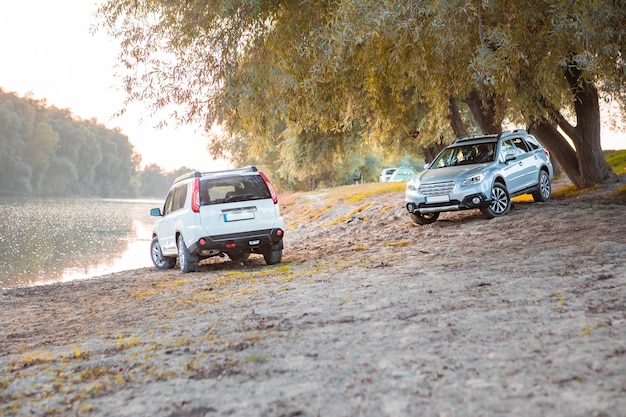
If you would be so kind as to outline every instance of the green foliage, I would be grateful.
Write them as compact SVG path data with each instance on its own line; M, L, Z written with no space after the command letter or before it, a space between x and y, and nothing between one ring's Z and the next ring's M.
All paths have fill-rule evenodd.
M581 81L590 81L621 104L626 103L625 37L626 9L624 0L610 2L532 1L490 0L470 3L464 0L408 2L390 0L298 1L215 0L208 2L174 2L167 0L107 0L99 8L100 25L121 41L122 78L130 99L151 103L155 112L171 104L185 107L177 116L179 123L220 124L227 134L212 141L210 151L235 161L265 162L288 189L312 189L324 184L345 182L360 166L359 159L374 155L384 159L401 157L405 153L417 159L421 147L451 142L450 101L461 103L460 115L471 128L468 109L462 103L472 94L478 94L483 110L493 111L493 120L526 125L549 115L546 105L570 115L576 101L564 76L569 71L581 71Z
M73 196L134 197L138 194L134 181L136 170L134 150L127 137L117 130L111 130L93 121L80 120L73 117L69 111L46 106L45 101L38 101L28 98L20 98L12 93L7 93L0 89L0 195Z
M609 150L603 152L606 160L609 164L616 174L626 174L626 150Z

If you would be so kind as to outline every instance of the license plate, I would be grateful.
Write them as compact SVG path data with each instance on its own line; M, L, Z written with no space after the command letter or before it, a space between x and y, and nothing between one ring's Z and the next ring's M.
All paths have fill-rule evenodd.
M438 203L449 202L450 200L448 195L444 195L442 196L435 196L425 197L425 202L428 203Z
M238 221L243 220L254 219L254 212L252 211L241 211L239 212L232 212L224 213L223 216L224 221L227 222Z

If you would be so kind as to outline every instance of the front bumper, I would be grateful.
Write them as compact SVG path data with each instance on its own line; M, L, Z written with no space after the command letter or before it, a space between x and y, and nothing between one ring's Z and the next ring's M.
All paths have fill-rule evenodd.
M406 203L405 207L409 213L428 213L452 211L475 209L491 205L491 200L482 192L470 194L460 198L452 198L455 196L450 196L444 201L432 202L433 198L429 202L429 197L421 195L410 196L407 191Z

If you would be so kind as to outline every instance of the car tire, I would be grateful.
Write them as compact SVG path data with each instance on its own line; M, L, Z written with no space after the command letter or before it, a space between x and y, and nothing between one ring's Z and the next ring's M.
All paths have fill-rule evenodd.
M162 270L170 269L174 267L176 263L176 257L167 257L163 256L158 237L155 236L152 240L150 246L151 258L154 265L157 269Z
M539 176L538 190L532 193L533 199L536 202L545 202L549 200L551 196L551 185L548 173L544 170L541 170Z
M178 260L181 271L183 273L195 272L197 269L198 258L190 254L186 246L182 235L179 235L178 240Z
M248 251L238 251L236 252L228 252L227 254L232 261L243 261L247 260L250 256L251 253Z
M423 213L414 212L416 213L409 213L411 218L413 222L419 225L425 225L430 224L434 222L438 219L440 213L438 212L427 213L421 214Z
M497 182L492 186L491 197L491 202L489 206L486 206L479 208L486 219L490 219L506 215L510 209L511 205L511 199L506 187L501 183Z
M274 250L270 248L268 249L263 251L263 256L265 261L267 265L272 265L280 263L282 259L282 249Z

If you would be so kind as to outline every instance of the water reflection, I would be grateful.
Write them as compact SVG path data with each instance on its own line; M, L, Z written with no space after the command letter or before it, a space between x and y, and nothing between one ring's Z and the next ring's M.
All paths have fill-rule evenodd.
M114 272L150 266L149 247L150 231L155 220L149 216L149 209L160 204L150 201L130 200L43 200L20 199L0 202L0 287L5 288L61 282L92 277Z

